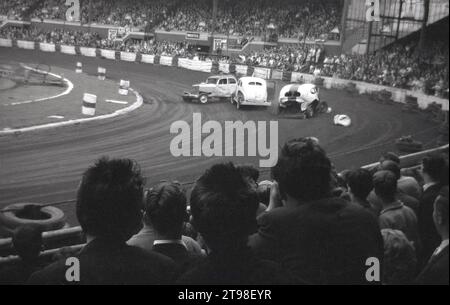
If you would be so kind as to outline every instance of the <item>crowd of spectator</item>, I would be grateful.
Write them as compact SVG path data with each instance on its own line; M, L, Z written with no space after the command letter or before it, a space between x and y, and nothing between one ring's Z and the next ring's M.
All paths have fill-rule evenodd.
M396 43L369 55L343 54L339 56L326 56L323 46L299 43L294 45L284 44L256 52L243 52L238 56L228 57L222 56L222 62L245 64L251 66L259 66L288 71L315 74L319 74L323 76L366 82L417 91L441 97L448 97L449 84L448 75L449 70L448 61L449 55L447 46L444 41L430 41L425 50L417 52L417 40L406 43ZM138 52L145 54L186 57L199 57L193 45L188 42L173 42L153 39L145 40L129 39L125 41L103 38L96 31L74 31L61 29L43 30L34 26L28 27L9 27L0 30L0 38L18 39L111 49L122 51Z
M259 171L252 166L221 163L213 165L198 178L188 194L181 184L175 181L160 182L148 189L137 163L128 159L110 159L103 157L84 172L77 194L76 215L85 235L87 243L76 255L83 269L79 284L253 284L449 284L448 258L449 208L448 185L448 155L432 154L422 160L420 174L406 176L400 169L398 156L388 152L380 158L379 166L369 169L352 169L338 174L316 138L300 138L286 142L280 153L277 165L271 169L271 180L259 181ZM19 263L0 270L0 283L55 284L67 284L65 258L43 267L38 261L43 238L37 226L18 227L12 242L21 259ZM380 282L369 282L366 276L368 258L380 260L382 270ZM417 205L404 201L404 195L417 199Z
M218 1L216 25L215 31L219 33L246 36L263 36L274 33L280 37L304 39L326 39L338 26L342 9L339 0L324 1L303 0L299 1L287 0L272 1L266 0L249 1L243 0ZM138 0L121 0L115 1L99 0L81 1L81 12L80 17L82 23L92 23L134 28L140 30L160 28L170 31L204 31L209 32L213 30L212 5L212 0L181 1L173 0L154 0L150 1ZM11 1L0 2L0 15L5 15L12 19L36 18L47 19L65 20L67 7L64 0L46 0L38 2L30 0Z
M431 41L427 44L427 48L417 52L417 41L412 41L406 44L404 43L398 43L380 50L370 55L344 55L325 58L323 64L322 75L327 76L367 82L400 88L410 89L438 96L448 96L449 82L449 68L448 61L449 57L448 48L448 42L440 41Z

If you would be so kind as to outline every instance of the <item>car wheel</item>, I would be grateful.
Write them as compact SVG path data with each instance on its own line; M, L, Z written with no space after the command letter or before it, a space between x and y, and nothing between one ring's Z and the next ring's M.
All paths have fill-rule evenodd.
M205 94L201 94L203 95L200 95L199 99L200 103L205 104L208 102L208 96Z

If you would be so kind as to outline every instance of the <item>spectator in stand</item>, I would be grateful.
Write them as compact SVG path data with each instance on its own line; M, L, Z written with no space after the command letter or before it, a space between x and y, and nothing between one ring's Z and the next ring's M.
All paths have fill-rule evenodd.
M425 267L418 277L416 283L421 284L449 285L449 187L445 186L441 190L434 203L433 220L437 230L441 238L441 243L434 251L430 259Z
M418 182L415 178L411 176L404 176L400 170L400 177L398 181L397 180L398 185L398 189L402 192L417 199L420 199L422 192L422 190ZM391 152L387 152L381 156L379 161L380 165L385 161L392 161L396 163L400 168L400 159L397 154Z
M260 176L258 169L251 165L239 165L241 166L237 166L238 171L240 172L243 177L249 184L252 187L258 192L259 185L258 184L259 174ZM267 206L261 201L260 200L256 215L259 215L264 212L267 208Z
M414 243L416 248L418 244L418 236L417 217L413 210L405 205L396 198L397 190L397 177L391 171L385 170L381 170L374 174L373 181L375 193L381 202L382 208L379 217L380 229L393 229L402 231L409 240Z
M419 227L419 232L423 247L423 251L419 260L423 265L427 262L440 242L440 236L437 231L433 219L433 204L442 187L448 185L448 161L441 155L432 155L425 157L422 161L422 174L424 182L423 189L423 193L420 201L418 217Z
M138 247L148 251L154 251L155 242L164 238L164 236L168 234L160 231L167 231L167 227L162 222L161 217L170 218L171 227L174 231L178 226L178 222L181 221L181 229L187 220L186 199L184 194L179 186L175 183L162 182L151 189L147 193L146 200L144 205L143 228L127 242L129 245ZM185 246L189 256L203 256L204 254L199 244L193 238L183 235L174 239L181 239L181 243ZM167 232L178 237L178 231ZM168 216L169 213L178 214L172 217ZM173 208L170 208L166 205L173 205ZM155 196L155 194L160 194L160 196ZM171 240L175 238L167 238Z
M223 284L234 285L240 284L247 285L283 284L286 279L283 275L279 265L273 262L261 260L255 257L247 245L248 236L254 227L256 222L255 214L258 207L258 199L255 191L241 175L237 168L231 163L212 165L196 182L192 190L190 200L193 225L203 237L209 250L207 260L185 274L179 279L178 284L192 284L215 285Z
M406 193L398 187L398 182L401 178L401 170L397 163L393 161L387 160L381 163L378 167L378 171L382 171L385 170L389 171L393 173L397 179L397 185L396 198L407 206L411 208L417 215L419 207L419 201L415 198ZM382 199L378 198L374 191L369 194L368 200L375 211L381 212L382 207Z
M31 276L30 284L168 284L175 279L175 265L172 260L160 254L152 252L147 252L139 248L126 245L126 241L141 228L141 213L144 191L144 180L137 164L129 159L109 159L104 157L100 159L84 173L78 190L76 208L77 218L86 236L87 244L77 256L81 270L79 282L68 282L65 275L68 267L65 260L56 262Z
M161 182L146 192L145 211L144 220L152 226L154 234L154 240L152 245L145 245L141 248L148 249L152 246L152 250L167 256L174 260L177 265L180 272L184 271L197 260L204 256L199 246L195 241L188 237L182 236L183 224L187 220L188 216L186 208L186 197L180 185L174 182ZM149 241L148 234L142 233L142 239L138 234L127 243L133 245L140 246L143 241Z
M40 227L35 225L24 225L15 230L12 239L13 247L20 259L20 261L12 265L6 267L0 270L0 284L6 284L10 285L15 284L19 285L21 284L25 284L31 274L37 271L43 267L43 265L39 263L39 255L43 246L42 241L42 231Z
M373 189L372 175L369 170L361 168L360 169L352 170L346 175L348 188L348 192L350 195L352 202L361 206L376 214L372 207L367 199L370 193Z
M383 254L383 243L376 217L365 209L340 198L331 197L331 163L324 151L316 142L310 139L301 138L287 142L283 147L276 166L272 170L272 175L275 181L271 188L271 200L267 212L258 217L259 231L250 238L250 245L260 256L281 262L285 269L290 271L293 277L315 284L368 284L364 275L366 270L365 262L368 257L377 257L381 259Z
M381 232L384 242L384 255L382 275L382 282L386 285L403 285L412 284L416 275L417 262L416 251L412 242L410 242L402 231L390 229L382 229Z

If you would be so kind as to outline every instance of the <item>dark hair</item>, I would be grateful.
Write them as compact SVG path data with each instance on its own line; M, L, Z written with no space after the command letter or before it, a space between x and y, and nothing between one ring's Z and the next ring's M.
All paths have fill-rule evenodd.
M375 173L373 177L373 183L375 192L377 196L381 199L385 201L394 201L396 197L397 187L397 179L394 173L386 170L382 170Z
M78 192L76 209L77 217L85 233L98 237L109 238L126 241L140 229L142 217L141 211L143 202L143 191L144 181L137 163L129 159L114 159L110 160L106 157L103 157L96 162L94 166L89 167L83 175Z
M255 190L250 187L238 170L232 163L222 163L214 165L209 169L197 180L192 190L190 198L191 211L194 227L200 232L209 248L216 250L230 251L236 247L245 246L249 233L255 230L256 222L256 211L258 207L258 199Z
M400 164L400 159L398 155L396 153L392 152L386 152L381 156L380 161L381 164L384 161L388 161L386 160L392 161L398 164Z
M14 247L17 253L22 260L26 262L31 262L35 261L38 257L40 253L42 246L42 229L37 225L28 224L19 227L15 230L13 234L12 241Z
M386 160L381 163L379 167L379 170L387 170L392 172L396 176L397 180L399 180L401 176L401 170L398 164L399 163L393 162L395 161Z
M368 196L373 189L373 184L372 175L369 170L361 168L350 171L348 174L347 179L348 184L354 196L360 199L366 200Z
M306 138L292 140L287 142L282 149L277 165L272 168L272 176L279 184L281 193L284 198L287 193L298 201L309 201L316 200L330 196L331 192L331 163L323 149L313 140Z
M438 154L432 154L434 155L429 155L422 159L422 164L423 168L422 171L432 178L434 181L439 182L443 184L448 184L448 176L449 178L448 169L448 163L442 155Z
M244 178L250 178L256 182L258 181L259 177L259 170L255 167L252 165L240 165L236 167L241 174Z
M148 219L155 230L162 234L166 235L173 239L180 239L184 221L187 219L186 202L186 197L184 192L179 184L170 182L162 182L153 187L147 192L144 209Z

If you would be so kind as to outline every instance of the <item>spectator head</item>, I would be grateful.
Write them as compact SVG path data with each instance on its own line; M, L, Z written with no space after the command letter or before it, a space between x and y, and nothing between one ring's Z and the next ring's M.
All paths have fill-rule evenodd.
M113 240L126 241L140 229L142 216L144 180L139 167L136 162L128 159L109 159L103 156L94 165L87 169L83 175L78 191L76 208L77 218L87 236L98 238L104 238Z
M236 167L238 170L244 178L245 179L251 184L251 186L257 187L257 182L259 178L259 173L258 169L251 165L241 165Z
M396 198L397 186L397 179L394 173L390 171L382 170L375 173L373 177L373 182L375 194L385 203L389 203L394 202Z
M448 185L448 163L445 158L441 155L430 155L425 157L422 161L422 173L425 183L433 182L437 183L446 184Z
M396 153L392 152L386 152L381 156L379 160L380 164L384 161L388 161L386 160L392 161L398 164L400 164L400 159L398 155Z
M439 194L434 203L433 219L437 230L443 239L448 239L449 235L449 186L444 186L441 190Z
M162 182L153 187L147 192L144 207L145 215L144 220L150 224L154 228L157 233L167 239L180 239L182 234L183 224L187 219L187 212L186 197L184 191L178 183L170 182Z
M369 170L361 168L350 171L347 176L348 185L350 194L354 197L361 200L366 200L368 196L373 189L373 179L371 174Z
M305 138L292 140L287 142L282 149L277 165L272 170L272 176L279 184L282 197L286 199L286 194L298 202L305 202L322 199L331 196L332 165L325 152L315 141Z
M391 171L396 176L397 180L399 180L401 176L401 170L397 162L386 160L382 162L379 167L379 170L384 170Z
M382 229L381 233L383 237L384 243L383 278L383 283L392 285L397 284L409 284L414 280L416 269L417 261L415 249L412 242L409 241L402 231L390 229Z
M256 212L259 202L255 191L242 176L237 168L231 163L215 164L203 174L196 182L192 190L190 198L191 210L193 225L203 237L206 243L211 250L218 253L231 251L246 245L248 234L254 231L256 224Z
M35 225L23 225L16 229L13 235L12 240L13 245L17 253L21 259L25 262L35 262L39 255L42 248L42 230L39 226Z

